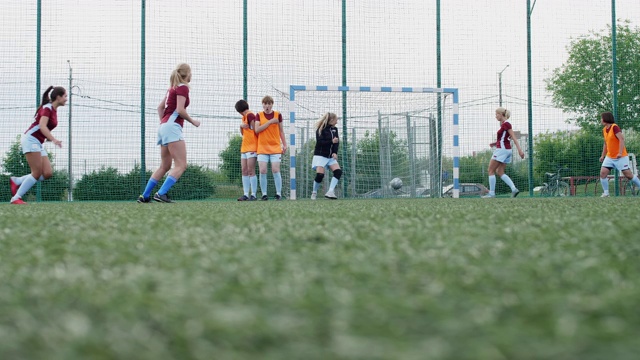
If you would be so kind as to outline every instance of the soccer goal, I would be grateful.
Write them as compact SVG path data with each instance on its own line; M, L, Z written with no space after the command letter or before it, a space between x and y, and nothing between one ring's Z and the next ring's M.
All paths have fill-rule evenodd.
M459 130L458 88L386 87L315 86L290 85L290 104L289 144L290 176L290 199L307 198L310 194L315 173L311 168L315 140L316 122L326 112L334 112L340 117L337 125L340 135L340 145L338 160L343 171L336 193L348 198L425 197L439 197L444 194L455 198L459 196ZM326 191L331 175L327 172L323 191Z

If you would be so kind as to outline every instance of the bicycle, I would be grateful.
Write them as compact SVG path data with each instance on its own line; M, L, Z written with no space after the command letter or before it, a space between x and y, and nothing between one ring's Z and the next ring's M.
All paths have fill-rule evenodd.
M569 196L570 192L570 187L568 183L562 181L561 172L571 170L566 166L564 167L559 167L555 173L550 173L548 172L544 174L549 178L548 182L545 182L540 192L541 196L558 196L560 197Z

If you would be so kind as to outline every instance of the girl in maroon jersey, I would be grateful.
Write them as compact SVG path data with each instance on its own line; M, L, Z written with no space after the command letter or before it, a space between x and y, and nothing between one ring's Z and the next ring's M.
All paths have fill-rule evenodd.
M201 122L191 118L186 110L190 102L189 97L189 84L192 75L190 65L181 62L172 72L170 79L170 87L157 109L160 122L157 145L161 145L161 165L152 175L147 184L144 193L140 195L137 201L141 203L148 203L151 199L150 195L153 189L162 177L171 170L165 181L159 190L154 196L153 200L166 203L172 202L166 194L185 171L187 166L186 157L186 147L183 136L183 124L185 120L198 128ZM175 165L171 171L172 161Z
M524 158L525 155L521 148L508 119L510 118L510 111L501 107L496 109L496 118L500 123L500 128L497 133L497 141L489 146L496 147L489 165L488 169L490 189L489 193L482 198L491 198L495 197L496 176L496 172L504 182L510 187L512 192L511 196L515 197L520 193L510 178L505 172L506 165L511 162L512 154L511 139L515 145L521 158Z
M10 177L10 186L12 195L11 204L27 204L22 200L22 196L28 192L32 186L39 181L43 181L51 177L53 173L51 164L49 160L47 152L42 145L46 139L52 142L57 146L61 148L61 141L55 138L51 131L58 125L57 116L57 108L66 104L67 98L66 90L62 87L56 87L50 86L43 94L41 104L38 108L34 117L34 121L26 132L22 135L21 142L21 146L31 170L31 173L20 177Z

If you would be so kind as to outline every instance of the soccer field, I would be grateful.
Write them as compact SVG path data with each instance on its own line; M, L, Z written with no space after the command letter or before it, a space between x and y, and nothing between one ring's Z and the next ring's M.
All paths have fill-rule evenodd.
M253 202L186 202L171 204L101 203L48 203L0 207L0 359L636 359L640 351L640 221L637 198L517 199L432 199Z

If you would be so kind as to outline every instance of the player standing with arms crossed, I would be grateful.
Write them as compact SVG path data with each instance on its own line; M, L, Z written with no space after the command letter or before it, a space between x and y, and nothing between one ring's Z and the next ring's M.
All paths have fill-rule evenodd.
M257 148L260 177L260 186L262 195L261 200L265 201L268 200L267 191L267 166L270 161L276 191L275 200L281 200L282 178L280 171L281 155L286 152L287 146L282 123L282 117L280 113L272 110L274 99L270 96L266 96L262 99L263 111L258 113L259 124L255 127L255 131L258 136L258 146Z

